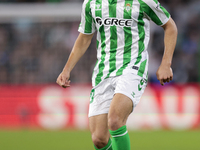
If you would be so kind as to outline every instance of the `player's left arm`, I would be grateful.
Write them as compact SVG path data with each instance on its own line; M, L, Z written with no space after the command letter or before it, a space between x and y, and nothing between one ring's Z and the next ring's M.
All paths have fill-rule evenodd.
M178 31L175 23L171 17L168 22L162 26L163 28L165 33L164 38L164 45L165 45L163 57L160 65L156 73L157 77L157 78L160 82L161 85L164 85L165 82L170 82L173 78L173 72L171 67L173 54L175 49L177 38Z

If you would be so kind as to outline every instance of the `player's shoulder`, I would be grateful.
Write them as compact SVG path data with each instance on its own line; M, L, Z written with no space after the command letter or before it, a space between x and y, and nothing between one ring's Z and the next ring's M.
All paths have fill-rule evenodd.
M154 9L157 10L155 9L159 9L160 2L159 4L158 0L137 0L139 1L141 6L143 10L143 11L147 11L151 9L148 8Z
M154 6L159 4L158 0L138 0L140 1L144 4L151 6Z
M95 0L85 0L82 2L86 4L92 2L93 1L97 1Z
M90 9L91 2L96 0L84 0L83 3L82 8L86 9L86 10Z

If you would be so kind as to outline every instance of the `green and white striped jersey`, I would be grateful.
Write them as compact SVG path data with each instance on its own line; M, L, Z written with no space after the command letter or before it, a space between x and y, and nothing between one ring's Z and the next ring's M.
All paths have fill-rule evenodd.
M150 20L161 26L165 24L169 19L170 15L160 4L157 0L85 0L82 7L81 21L78 31L84 34L91 34L97 31L97 62L93 73L92 82L93 86L97 85L103 80L109 77L122 75L123 74L132 71L142 77L147 78L148 70L148 58L147 47L149 42L150 34Z

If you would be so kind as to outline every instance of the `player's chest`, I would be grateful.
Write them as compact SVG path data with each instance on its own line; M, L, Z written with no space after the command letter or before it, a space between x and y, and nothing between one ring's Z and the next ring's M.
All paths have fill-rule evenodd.
M103 19L110 18L119 18L119 19L123 18L128 19L132 19L137 20L140 12L140 7L139 3L136 2L138 1L129 0L131 1L119 0L96 0L92 1L91 0L90 7L93 19L94 18L99 17Z

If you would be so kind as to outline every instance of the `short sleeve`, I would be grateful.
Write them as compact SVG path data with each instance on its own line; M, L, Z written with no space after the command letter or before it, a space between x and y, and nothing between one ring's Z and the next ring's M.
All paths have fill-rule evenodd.
M156 0L142 0L142 7L145 14L154 22L158 25L162 26L163 25L169 20L170 16L170 15L166 9L160 5L160 3Z
M95 28L95 24L94 24L91 12L90 4L91 0L84 0L82 7L81 20L78 31L84 34L90 34L94 33L96 29Z

